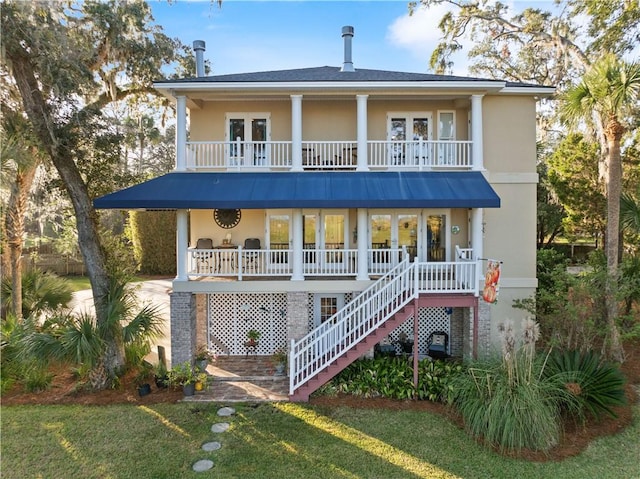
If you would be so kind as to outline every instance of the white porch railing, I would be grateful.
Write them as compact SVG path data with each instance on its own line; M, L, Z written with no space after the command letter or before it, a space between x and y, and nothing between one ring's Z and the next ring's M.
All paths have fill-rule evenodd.
M478 294L476 271L476 261L432 263L409 263L409 259L406 255L398 265L361 293L337 313L298 341L292 339L289 358L290 395L316 375L365 338L421 293L467 293Z
M271 170L288 170L292 168L292 141L273 141L253 142L236 140L238 141L191 141L186 143L187 170L208 169L229 171L262 169ZM404 141L385 141L369 140L367 144L367 167L374 169L396 169L400 170L441 168L450 169L468 169L472 167L471 149L472 141L464 140L438 141L426 140ZM358 155L357 141L302 141L302 167L307 170L328 170L345 169L352 170L356 168Z
M289 169L291 165L291 141L250 142L240 141L227 142L221 141L200 141L196 142L187 142L186 147L187 169L228 169L283 168Z
M471 141L450 140L446 141L416 140L412 141L368 141L368 166L374 168L405 168L410 167L420 169L428 169L436 167L455 168L461 168L468 169L472 167L471 154Z
M250 250L239 246L235 248L225 248L203 249L192 248L188 249L187 271L189 276L198 277L235 277L242 281L243 276L291 276L293 271L293 249L270 249ZM357 276L358 253L357 249L343 249L328 248L324 249L303 249L303 275L308 276ZM391 269L399 264L402 256L402 249L367 249L368 262L367 273L373 276L379 276L385 274Z

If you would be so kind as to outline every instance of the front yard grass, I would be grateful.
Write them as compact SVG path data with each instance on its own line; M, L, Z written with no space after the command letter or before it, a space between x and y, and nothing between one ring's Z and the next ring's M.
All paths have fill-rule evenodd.
M256 405L234 405L237 414L229 419L217 417L216 412L221 405L212 403L179 403L175 404L92 406L5 406L1 408L1 429L2 477L6 479L30 477L57 478L186 478L190 477L229 478L444 478L571 478L604 477L611 479L640 477L640 405L634 405L634 423L621 433L597 440L580 455L561 462L536 463L504 457L481 446L445 418L424 412L371 409L334 408L286 403L275 403ZM199 459L214 460L214 468L206 473L194 473L190 466ZM210 431L211 424L229 421L232 427L225 433L215 434ZM201 451L201 445L208 441L220 441L223 447L213 452Z

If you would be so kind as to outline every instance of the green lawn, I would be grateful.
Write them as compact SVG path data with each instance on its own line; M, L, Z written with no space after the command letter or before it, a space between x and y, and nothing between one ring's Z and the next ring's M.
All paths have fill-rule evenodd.
M627 479L640 477L640 406L635 406L635 423L619 435L598 440L580 455L559 463L534 463L502 457L477 444L444 418L423 412L337 408L333 409L288 403L267 404L256 406L236 405L237 414L229 419L217 418L216 412L220 405L211 403L182 403L144 406L124 405L103 407L59 406L1 407L2 431L2 479L21 478L182 478L197 477L220 478L306 478L536 478L588 478ZM190 466L199 459L212 459L216 465L210 472L194 473ZM218 435L210 431L211 424L223 421L231 422L230 430ZM203 452L200 445L211 440L221 441L222 449L212 452Z

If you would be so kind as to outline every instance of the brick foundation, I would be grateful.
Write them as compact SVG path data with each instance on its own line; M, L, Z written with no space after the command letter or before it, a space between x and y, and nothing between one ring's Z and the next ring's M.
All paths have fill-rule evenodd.
M176 365L188 361L192 363L196 348L196 296L187 292L172 292L170 296L171 356L171 364Z

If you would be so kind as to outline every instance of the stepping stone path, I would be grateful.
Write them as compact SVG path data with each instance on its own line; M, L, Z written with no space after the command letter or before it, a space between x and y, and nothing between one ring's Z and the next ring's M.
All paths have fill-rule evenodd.
M218 441L214 441L212 442L208 442L202 445L202 449L205 451L209 452L217 450L221 448L221 443L217 442Z
M230 426L229 423L217 423L212 425L211 430L214 433L220 433L224 432L228 430Z
M196 472L203 472L209 470L214 467L214 462L212 460L202 459L193 464L192 469ZM211 432L216 433L221 433L227 431L231 425L225 421L220 423L216 423L211 426ZM202 445L202 450L209 452L219 450L222 446L220 442L212 441ZM235 409L230 407L222 407L217 412L218 417L228 417L235 414Z
M214 464L212 460L203 459L205 460L200 460L196 462L193 466L193 470L196 472L203 472L208 470L212 468Z

